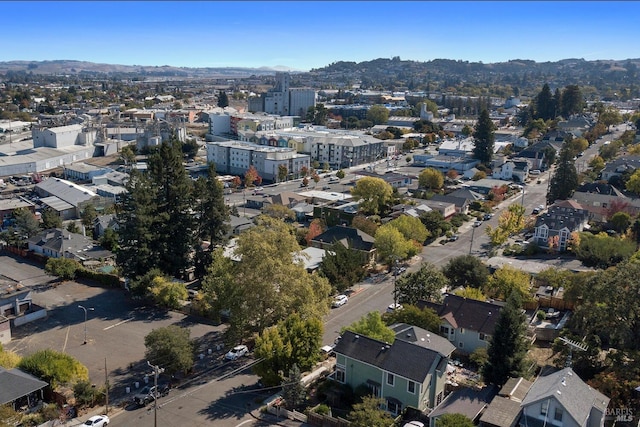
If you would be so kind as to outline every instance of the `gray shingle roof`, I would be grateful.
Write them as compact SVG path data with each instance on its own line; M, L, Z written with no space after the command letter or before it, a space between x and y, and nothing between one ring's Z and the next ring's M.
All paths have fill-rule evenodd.
M19 398L46 387L49 384L40 380L18 369L7 370L1 367L0 368L0 406L11 402Z
M396 334L396 339L406 341L427 348L434 350L446 357L449 357L456 348L449 340L434 333L418 327L403 323L399 323L391 326L391 328Z
M315 237L313 240L322 243L327 243L332 244L339 241L346 243L348 240L351 248L364 251L372 251L375 240L374 238L358 229L351 227L339 226L335 226L328 229L323 233Z
M547 399L555 399L562 405L567 413L580 425L585 425L593 406L604 413L610 399L588 385L579 378L571 368L566 368L546 376L537 378L522 403L523 407L531 405Z
M438 304L420 300L417 304L420 309L429 308L435 310L439 317L446 320L455 328L462 328L481 333L492 335L494 331L501 307L497 304L470 299L451 294L447 294L444 299L442 304Z
M554 205L549 208L548 212L538 217L535 226L536 228L545 225L551 230L560 230L566 227L571 231L577 230L579 225L589 219L589 211L582 209L576 209L566 206L556 206Z
M395 340L393 344L389 344L361 335L356 334L350 331L346 331L334 349L336 353L377 367L383 370L420 383L424 382L432 368L440 363L444 359L438 352L403 340Z

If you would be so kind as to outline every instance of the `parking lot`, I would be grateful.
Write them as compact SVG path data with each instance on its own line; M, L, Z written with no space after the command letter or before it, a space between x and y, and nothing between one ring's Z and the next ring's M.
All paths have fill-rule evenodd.
M13 340L4 347L23 356L47 348L68 353L88 367L91 381L97 384L104 383L105 358L110 382L115 389L131 385L132 381L140 380L149 369L144 358L144 337L154 329L174 324L190 328L192 337L203 340L202 349L214 347L220 341L223 327L206 324L184 314L147 307L131 300L123 290L106 288L75 282L66 282L56 286L34 286L39 289L32 294L33 302L48 309L48 314L46 318L12 330ZM2 256L0 260L0 274L12 273L15 281L18 270L26 277L36 277L37 266L21 263L19 258ZM78 306L87 308L87 318L86 325L84 310ZM85 345L85 325L87 341Z

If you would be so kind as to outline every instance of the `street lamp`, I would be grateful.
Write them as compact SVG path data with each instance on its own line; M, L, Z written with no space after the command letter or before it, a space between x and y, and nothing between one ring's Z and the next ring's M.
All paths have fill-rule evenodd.
M88 309L81 305L79 305L78 308L82 309L84 312L84 343L82 344L87 344L87 310L91 311L95 311L93 307L88 308Z

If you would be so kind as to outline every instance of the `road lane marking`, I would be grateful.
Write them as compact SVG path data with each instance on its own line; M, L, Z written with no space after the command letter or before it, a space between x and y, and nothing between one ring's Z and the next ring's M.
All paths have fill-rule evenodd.
M252 419L248 419L250 420L246 420L242 422L241 423L236 425L235 427L239 427L245 424L250 423L256 421Z
M132 318L126 319L122 321L104 328L103 327L103 331L105 331L117 326L121 325L128 322L132 320L134 320L133 316Z
M64 353L66 350L66 348L68 340L70 328L68 325L65 337L65 339L62 351Z

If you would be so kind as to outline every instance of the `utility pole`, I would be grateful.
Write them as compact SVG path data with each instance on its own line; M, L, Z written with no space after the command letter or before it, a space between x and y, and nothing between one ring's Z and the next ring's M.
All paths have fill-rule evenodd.
M473 254L472 253L472 251L474 236L476 227L475 224L473 224L472 229L472 234L470 242L469 255Z
M108 414L109 396L109 384L108 377L107 364L107 360L105 356L105 406L105 414L109 415Z
M158 390L158 377L160 373L164 372L164 369L159 367L159 365L152 365L148 360L147 363L154 371L154 427L157 427L157 412Z

